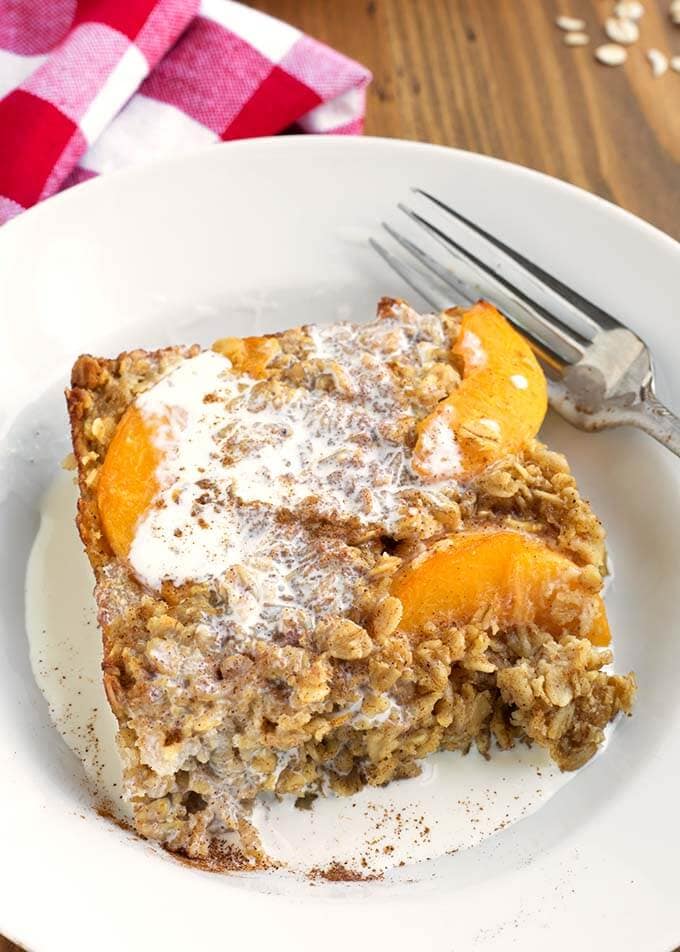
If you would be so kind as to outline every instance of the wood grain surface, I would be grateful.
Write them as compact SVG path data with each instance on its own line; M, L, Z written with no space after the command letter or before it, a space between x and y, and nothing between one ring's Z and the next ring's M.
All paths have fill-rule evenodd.
M609 199L680 239L680 74L671 72L655 80L645 55L650 46L668 53L680 54L680 28L669 23L666 0L646 0L640 41L630 49L627 64L613 69L594 62L593 48L605 40L602 26L614 3L606 0L321 0L254 0L252 5L281 18L366 64L375 76L368 95L367 134L435 142L499 157L555 175ZM592 42L588 48L567 48L554 22L558 12L586 18ZM16 952L17 947L0 936L0 952Z
M594 61L593 49L606 39L601 25L613 9L613 0L254 0L253 5L288 21L367 65L375 74L368 98L366 134L428 141L492 155L538 169L588 189L620 205L680 240L680 73L669 72L655 80L645 54L651 46L680 55L680 28L670 24L667 0L646 0L640 41L629 49L628 61L623 67L609 68ZM586 48L567 48L555 23L557 13L566 13L586 19L592 43Z

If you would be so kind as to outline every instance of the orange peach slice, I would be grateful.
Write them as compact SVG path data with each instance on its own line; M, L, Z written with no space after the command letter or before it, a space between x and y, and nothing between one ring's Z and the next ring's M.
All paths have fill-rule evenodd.
M162 455L152 439L159 423L144 418L138 409L133 405L126 410L117 427L102 465L97 486L97 501L101 522L107 540L116 556L125 557L129 552L139 520L147 510L159 489L156 471Z
M424 478L472 477L500 458L517 451L538 432L547 410L547 390L545 378L528 344L492 305L482 300L464 313L452 353L463 362L462 382L420 425L413 460L414 469Z
M160 488L156 474L162 455L153 438L167 421L147 418L133 404L126 411L118 424L101 469L97 489L97 503L105 536L114 553L124 559L128 554L139 522L150 506ZM257 378L265 376L267 364L281 348L274 337L251 337L247 338L225 338L215 342L212 349L230 358L235 370Z
M597 591L598 580L593 581L592 575L536 538L518 531L492 529L462 531L434 545L430 550L402 568L395 578L390 592L402 601L403 614L400 626L404 631L418 633L428 621L460 625L469 623L480 610L490 609L501 628L534 623L558 637L567 632L589 638L594 645L605 646L611 641L604 602Z
M213 350L227 357L236 371L246 373L255 378L261 378L266 376L266 368L274 356L280 352L280 345L275 337L260 336L242 338L228 337L217 340L212 346Z

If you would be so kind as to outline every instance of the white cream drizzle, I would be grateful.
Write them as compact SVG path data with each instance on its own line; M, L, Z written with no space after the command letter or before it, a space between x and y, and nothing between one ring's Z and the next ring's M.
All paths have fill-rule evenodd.
M480 339L477 334L469 330L464 330L460 342L460 347L465 353L465 360L466 364L473 368L478 369L484 366L487 361L487 356Z
M501 430L500 422L494 419L490 418L483 417L485 418L480 418L478 422L483 425L486 429L490 431L494 434L500 434Z
M274 397L249 375L235 372L227 358L210 350L185 360L138 398L137 407L152 427L162 456L156 474L161 490L136 529L128 560L139 579L155 590L164 582L218 581L226 593L231 621L239 630L265 636L267 626L312 625L317 611L342 612L349 608L360 572L356 551L335 537L307 529L303 521L280 521L281 512L312 514L327 521L391 530L404 511L399 495L412 488L433 489L420 482L410 465L410 455L397 429L400 421L414 415L388 363L406 355L410 364L426 366L448 342L441 319L434 315L419 316L409 311L365 325L340 324L308 328L312 347L306 359L319 361L314 375L328 376L333 383L327 391L300 386ZM444 477L455 471L460 456L452 432L444 427L433 449L434 464Z
M446 413L442 411L433 418L422 432L420 438L422 450L427 460L428 472L437 479L456 476L462 469L461 452Z

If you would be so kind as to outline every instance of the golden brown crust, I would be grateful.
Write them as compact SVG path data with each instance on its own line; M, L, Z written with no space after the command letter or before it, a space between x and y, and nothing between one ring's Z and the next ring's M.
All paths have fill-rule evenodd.
M180 360L197 355L197 347L128 352L111 361L86 355L76 361L67 398L80 490L77 524L97 580L96 592L104 645L104 686L120 728L119 741L138 831L192 857L208 857L224 829L238 828L255 856L258 848L242 807L263 789L299 796L327 786L340 795L351 794L366 784L378 785L419 773L418 760L437 749L466 750L474 743L486 754L493 738L503 748L522 738L546 746L560 765L571 770L592 755L603 738L603 729L617 712L631 709L635 681L601 671L611 656L570 635L558 641L534 626L500 633L483 605L471 624L410 634L399 630L400 603L389 595L391 580L403 558L434 536L472 525L506 525L538 533L583 566L603 566L603 529L579 494L564 458L535 442L484 475L441 509L417 495L396 534L402 541L397 555L383 551L379 537L351 538L346 556L364 577L350 618L326 617L310 635L234 645L220 634L220 588L206 584L163 587L161 593L148 592L112 553L102 532L96 500L98 474L117 423L130 403ZM273 374L295 374L300 381L319 371L305 366L299 330L278 336L288 363L274 361ZM319 525L318 532L331 543L349 538L343 528ZM394 302L382 301L382 316L392 316Z
M186 356L193 356L199 348L172 347L150 352L139 350L121 353L116 359L97 358L90 355L81 355L72 368L70 388L65 393L80 491L76 520L78 531L98 583L102 571L113 561L113 555L101 527L96 498L96 478L116 426L126 408L136 395L151 386L166 368ZM124 714L123 691L120 682L120 669L113 659L116 651L108 635L109 627L102 617L100 603L100 624L102 628L104 653L102 665L105 691L113 712L119 720Z

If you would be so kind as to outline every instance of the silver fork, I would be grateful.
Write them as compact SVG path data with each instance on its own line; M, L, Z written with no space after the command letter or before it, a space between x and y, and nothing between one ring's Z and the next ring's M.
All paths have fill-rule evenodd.
M414 191L447 216L474 233L505 265L512 261L521 275L522 289L467 249L447 232L412 208L399 204L398 208L445 249L451 265L447 266L396 228L383 222L383 228L411 258L407 259L395 255L373 238L369 242L384 260L432 306L440 311L456 303L472 304L482 296L494 303L527 339L548 372L550 401L553 408L572 424L589 432L626 425L639 427L680 457L680 419L657 399L654 390L654 369L648 346L629 328L428 192L415 187Z

